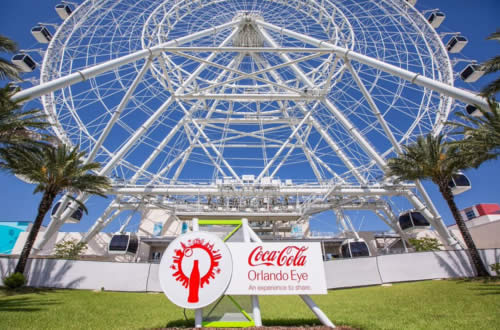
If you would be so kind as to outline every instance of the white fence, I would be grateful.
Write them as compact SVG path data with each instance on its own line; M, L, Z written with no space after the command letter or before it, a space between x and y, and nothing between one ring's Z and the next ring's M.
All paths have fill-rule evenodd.
M388 283L443 278L471 277L474 273L467 251L439 251L437 252L427 252L391 255L351 259L340 259L325 262L325 269L328 289L374 285ZM40 287L65 288L122 291L133 291L137 292L150 291L161 292L158 276L158 264L60 260L52 259L34 259L29 261L27 267L28 271L29 286ZM479 250L486 265L500 262L500 249ZM0 258L0 272L1 278L12 272L18 259Z

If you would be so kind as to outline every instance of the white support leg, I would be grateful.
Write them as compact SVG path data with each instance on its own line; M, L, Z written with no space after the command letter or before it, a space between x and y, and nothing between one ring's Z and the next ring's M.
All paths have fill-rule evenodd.
M248 223L248 219L246 218L242 218L242 223L243 239L245 243L251 242L250 241L250 235L248 229L249 225Z
M203 313L203 309L199 308L200 309L195 309L195 328L201 328L202 326Z
M121 211L116 209L113 213L108 216L109 213L106 213L101 216L95 223L92 227L85 235L82 239L82 242L88 242L93 239L93 237L109 224L118 216Z
M199 227L198 218L193 218L192 221L192 231L197 232L195 231L199 231Z
M324 325L328 327L335 328L335 326L326 315L314 302L308 295L300 295L301 298L322 323Z
M260 307L258 296L254 295L251 296L252 305L252 309L253 319L256 327L257 326L262 326L262 323ZM242 226L244 241L246 243L250 242L251 240L250 234L251 230L249 230L248 219L243 217L242 222Z
M201 308L197 309L195 309L195 328L200 328L202 327L203 315L203 309ZM192 221L192 229L194 232L199 231L199 227L198 218L193 218Z
M252 310L255 326L259 327L262 326L262 323L260 306L258 298L258 296L254 295L251 296L252 304Z
M134 144L149 128L161 115L170 105L173 101L173 97L171 97L161 105L157 110L128 140L125 144L105 166L97 173L100 175L107 175L129 150ZM77 209L77 203L71 203L58 220L56 217L48 227L43 238L36 246L36 250L41 250L48 241L70 215ZM88 194L80 194L77 198L80 202L85 202L88 198Z

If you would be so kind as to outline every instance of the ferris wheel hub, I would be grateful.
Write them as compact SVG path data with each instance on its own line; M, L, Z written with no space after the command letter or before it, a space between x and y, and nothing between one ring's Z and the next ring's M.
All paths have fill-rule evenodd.
M261 34L258 32L257 27L253 21L253 19L249 19L247 15L243 17L239 17L242 23L240 25L238 31L233 39L233 45L237 47L264 47L264 41Z

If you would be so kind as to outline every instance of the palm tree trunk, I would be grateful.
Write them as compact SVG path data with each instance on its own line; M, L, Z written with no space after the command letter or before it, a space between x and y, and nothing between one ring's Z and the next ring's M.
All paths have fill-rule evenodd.
M439 187L441 193L447 203L459 229L471 256L472 261L477 274L477 276L490 276L484 265L474 242L464 221L461 216L457 207L454 200L454 197L448 185L448 181L443 184L440 184Z
M43 196L38 208L38 213L36 218L32 226L29 234L26 241L15 270L15 272L24 273L25 267L32 248L34 244L44 218L47 212L49 211L56 196L57 195L46 191Z

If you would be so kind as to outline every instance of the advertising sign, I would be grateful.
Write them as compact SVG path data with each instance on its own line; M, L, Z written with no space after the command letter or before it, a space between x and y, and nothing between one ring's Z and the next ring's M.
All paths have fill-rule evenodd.
M325 276L320 243L292 242L294 243L227 243L235 263L232 278L226 293L230 295L294 295L323 294L327 293Z
M161 260L159 270L160 285L168 298L175 304L181 307L192 309L204 307L212 303L224 293L231 279L233 265L230 251L225 243L215 235L204 232L191 232L182 235L169 244Z

